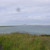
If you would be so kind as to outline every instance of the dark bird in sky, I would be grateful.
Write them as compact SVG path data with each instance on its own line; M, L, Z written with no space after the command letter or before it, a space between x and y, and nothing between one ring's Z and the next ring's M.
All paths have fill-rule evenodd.
M17 12L20 12L20 8L17 8Z

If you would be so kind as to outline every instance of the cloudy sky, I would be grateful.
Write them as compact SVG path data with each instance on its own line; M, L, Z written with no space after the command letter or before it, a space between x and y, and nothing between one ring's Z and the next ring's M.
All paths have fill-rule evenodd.
M32 25L40 25L38 24L42 25L40 24L45 25L50 25L50 0L0 0L0 25L21 25L25 24ZM17 11L17 8L20 8L20 12Z

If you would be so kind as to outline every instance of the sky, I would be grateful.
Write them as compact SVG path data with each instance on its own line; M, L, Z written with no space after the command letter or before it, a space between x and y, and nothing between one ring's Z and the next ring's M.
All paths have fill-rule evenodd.
M50 25L50 0L0 0L0 26L4 25L2 26L9 25L25 25L23 24L32 25ZM18 13L17 9L20 8L20 11Z

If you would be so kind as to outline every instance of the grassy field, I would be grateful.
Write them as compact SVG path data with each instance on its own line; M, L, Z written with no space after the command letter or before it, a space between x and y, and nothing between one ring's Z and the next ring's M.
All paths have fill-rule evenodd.
M50 50L50 35L33 35L25 33L26 34L22 33L12 33L10 34L0 34L0 50Z

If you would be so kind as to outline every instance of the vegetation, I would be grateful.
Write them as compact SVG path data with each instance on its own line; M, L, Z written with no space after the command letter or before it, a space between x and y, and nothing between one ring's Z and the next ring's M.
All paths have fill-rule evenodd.
M48 35L33 35L26 33L13 33L9 34L0 34L0 50L50 50L50 36Z

